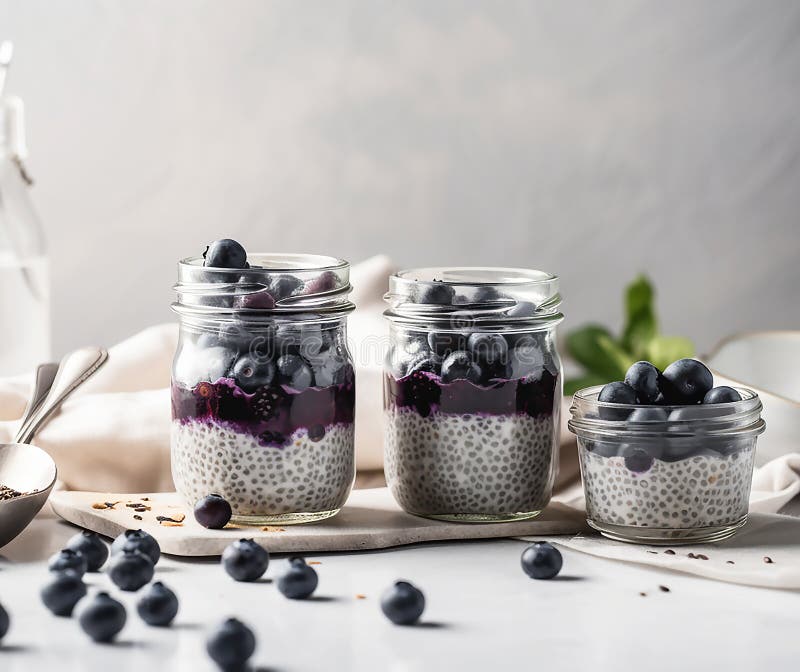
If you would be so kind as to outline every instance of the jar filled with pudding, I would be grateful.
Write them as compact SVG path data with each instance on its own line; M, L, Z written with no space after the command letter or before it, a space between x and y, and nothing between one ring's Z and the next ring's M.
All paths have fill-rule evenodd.
M385 473L391 492L404 511L429 518L467 522L499 522L530 518L539 514L549 502L557 470L562 386L561 365L555 338L556 327L562 320L556 275L522 268L414 268L391 276L385 314L390 324L390 345L384 371Z
M346 501L355 476L354 447L355 382L353 365L346 341L346 317L355 308L349 300L349 263L332 257L303 254L248 254L232 241L216 241L203 256L184 259L179 264L178 298L173 307L180 319L180 335L172 373L172 424L171 447L172 473L176 488L190 506L207 494L218 493L231 504L234 522L249 524L285 524L311 522L335 515Z

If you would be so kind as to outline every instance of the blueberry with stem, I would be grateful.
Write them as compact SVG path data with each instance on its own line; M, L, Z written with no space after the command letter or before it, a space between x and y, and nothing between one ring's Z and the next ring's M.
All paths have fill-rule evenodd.
M113 583L123 591L137 591L152 580L154 573L154 566L149 556L133 548L126 547L121 552L114 555L111 560L109 568L109 575Z
M425 597L419 589L408 581L398 580L381 595L380 605L385 616L396 625L412 625L418 621L425 608Z
M68 542L66 547L83 555L87 563L87 571L92 572L98 572L108 558L109 554L109 549L107 545L99 536L95 531L83 530L71 538Z
M269 553L252 539L240 539L227 546L223 552L221 562L226 572L236 581L249 582L257 580L266 572L269 562Z
M51 572L61 572L68 571L74 573L81 578L87 570L87 559L82 553L69 548L65 548L52 556L49 561L48 568Z
M277 583L277 587L282 594L288 598L293 599L305 599L311 595L316 589L318 584L318 576L315 570L307 564L304 558L300 557L293 557L289 559L289 569L279 577Z
M80 576L70 571L56 574L39 592L43 603L54 615L68 617L72 615L75 606L87 593L87 588Z
M149 556L153 564L156 565L160 557L160 546L153 536L141 529L135 530L129 529L117 537L111 545L111 555L113 556L127 548L138 550Z
M149 589L137 603L137 611L142 620L149 625L159 627L165 627L171 624L177 614L179 607L178 599L175 593L158 580L152 584Z
M195 518L199 524L208 529L223 529L228 523L232 516L232 509L230 504L219 494L213 493L198 500L194 507L194 514Z
M127 614L124 606L105 592L100 592L85 606L81 607L78 619L82 629L94 642L111 642L123 628L127 619Z
M247 253L241 244L234 240L230 239L221 239L213 242L209 245L203 255L205 267L222 268L243 269L247 267Z
M255 651L256 645L255 635L251 629L236 618L228 618L208 635L206 642L206 650L209 655L221 669L227 672L234 672L246 669L247 662Z

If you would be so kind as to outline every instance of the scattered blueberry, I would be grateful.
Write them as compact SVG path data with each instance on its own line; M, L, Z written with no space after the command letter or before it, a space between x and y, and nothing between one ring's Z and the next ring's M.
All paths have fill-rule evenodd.
M697 360L691 359L681 359L669 365L662 374L662 391L667 402L674 404L694 404L702 401L706 393L713 388L713 376L707 367Z
M535 579L550 579L556 576L560 572L563 565L563 559L561 553L548 542L535 542L526 548L521 555L521 565L526 574Z
M613 382L605 385L600 392L598 396L598 401L601 402L631 405L636 403L637 399L635 390L624 382ZM631 409L625 409L611 408L600 406L599 411L600 417L606 420L623 420L627 418Z
M229 618L210 633L206 641L206 648L209 655L221 669L227 672L232 672L246 669L247 662L255 651L256 643L254 634L250 628L235 618Z
M140 529L136 530L127 530L118 536L111 545L111 555L113 556L124 549L128 548L142 552L149 557L154 565L158 562L161 553L159 544L150 534Z
M650 404L655 403L661 392L658 385L660 376L659 370L652 364L646 361L639 361L630 366L624 378L624 382L635 391L639 403L646 404Z
M0 643L7 633L10 627L10 618L8 613L0 603Z
M270 282L270 292L276 302L292 295L304 285L304 281L293 275L284 274L276 277Z
M52 556L49 561L48 568L51 572L60 572L69 571L74 573L81 578L87 570L88 563L86 557L81 553L70 548L65 548Z
M626 468L633 472L642 473L649 471L654 462L654 457L647 452L639 448L628 447L623 456Z
M108 558L109 552L107 544L101 539L97 533L88 530L84 530L71 538L68 542L66 548L73 550L82 554L87 563L87 571L92 572L98 572Z
M666 422L668 417L666 411L662 408L650 406L637 408L627 417L627 422L646 422L651 423L662 422Z
M469 351L477 361L485 362L492 364L499 362L506 362L508 359L508 342L501 334L476 332L469 335L467 341L467 347Z
M310 596L316 590L318 583L318 577L316 571L305 562L304 558L300 557L293 557L289 559L290 566L287 571L278 578L277 585L280 592L286 597L292 599L304 599Z
M425 304L446 305L452 305L455 294L455 289L451 286L439 281L435 281L422 292L417 303Z
M277 367L280 381L296 391L301 391L312 386L314 382L313 373L308 363L300 355L294 355L289 354L281 356L278 360Z
M204 266L216 268L231 268L242 269L247 267L247 254L244 248L237 241L230 239L222 239L213 242L210 244L203 255L204 259Z
M398 625L410 625L418 621L425 608L425 599L423 593L410 582L401 580L396 582L385 591L381 597L381 609L389 620Z
M43 604L56 616L71 616L75 606L87 593L87 589L80 575L70 572L63 572L54 575L52 579L42 588L40 593Z
M252 539L240 539L226 547L222 555L221 561L226 572L237 581L249 582L257 580L266 572L269 562L269 553Z
M482 375L482 371L478 364L474 362L470 354L463 351L458 351L450 354L443 361L441 367L441 378L442 382L447 383L457 380L467 380L473 383L477 384L481 381Z
M153 583L148 590L137 603L137 612L144 622L152 626L167 626L174 620L179 608L178 598L172 590L165 586L161 581Z
M149 556L133 548L125 547L122 551L112 556L109 568L109 575L113 583L123 591L137 591L152 580L154 573L154 566Z
M127 619L125 607L119 602L112 598L105 592L100 592L84 607L80 608L79 622L83 630L96 642L111 642L123 628Z
M198 523L204 527L210 529L221 529L225 527L231 519L232 513L232 509L229 503L219 494L212 493L198 500L194 507L194 516Z
M742 400L740 393L733 388L728 386L719 386L713 388L707 392L703 398L702 404L716 404L740 401Z
M255 392L258 388L267 386L271 384L275 375L275 365L270 361L262 361L248 354L238 357L234 365L232 372L238 386L246 392L251 393Z

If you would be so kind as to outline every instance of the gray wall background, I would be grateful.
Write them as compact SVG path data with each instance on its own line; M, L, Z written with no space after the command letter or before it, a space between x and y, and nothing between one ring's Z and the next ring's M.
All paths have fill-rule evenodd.
M643 270L655 280L664 331L691 336L702 351L726 334L750 328L800 328L800 2L774 0L549 2L338 1L92 1L0 0L0 37L14 39L17 49L7 88L26 99L35 201L46 228L52 254L55 346L58 352L88 342L111 343L140 327L168 319L176 259L199 252L214 237L237 237L252 250L327 252L354 260L386 251L402 265L449 264L522 265L559 273L570 327L592 319L619 326L622 286Z

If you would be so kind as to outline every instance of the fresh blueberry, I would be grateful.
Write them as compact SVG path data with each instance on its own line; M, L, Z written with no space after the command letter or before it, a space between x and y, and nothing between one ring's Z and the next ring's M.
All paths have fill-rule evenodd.
M695 404L703 400L705 394L713 388L713 375L705 365L695 359L681 359L669 365L663 372L661 388L667 402L671 404Z
M160 557L160 547L156 539L146 532L140 529L136 530L130 529L119 535L114 541L111 546L111 555L113 556L125 549L129 548L134 550L138 550L148 556L154 565L157 564Z
M232 371L233 377L240 388L246 392L252 393L261 387L267 386L271 384L275 375L275 366L270 360L262 360L248 354L239 356L236 361Z
M663 408L649 406L637 408L628 416L627 421L632 422L661 423L666 422L668 417L666 412Z
M441 357L445 357L452 352L466 349L467 335L455 332L440 332L430 331L427 336L427 340L429 348L432 352Z
M548 542L535 542L526 548L521 555L521 565L524 572L533 579L551 579L557 575L561 570L563 565L563 559L561 553Z
M79 615L79 622L83 630L96 642L111 642L123 628L127 619L125 607L119 602L112 598L105 592L99 592L86 606L82 605Z
M70 548L66 548L51 556L47 568L52 572L60 572L69 571L74 573L81 578L87 570L87 558L81 553Z
M234 672L246 669L247 662L255 651L256 643L255 636L251 629L235 618L229 618L209 634L206 641L206 649L208 654L224 672Z
M654 457L644 450L634 447L626 446L624 450L619 453L623 457L626 468L633 472L642 473L649 471L654 462Z
M269 553L252 539L241 539L227 546L222 554L221 561L226 572L237 581L249 582L257 580L266 572L269 562Z
M107 544L101 539L97 533L88 530L84 530L71 538L68 542L66 548L80 553L86 559L88 572L98 572L108 558L109 552Z
M467 348L476 361L485 362L490 364L499 363L504 363L508 361L508 344L505 338L501 334L476 332L469 335L467 342Z
M423 304L446 305L451 305L455 296L455 289L451 286L439 281L435 281L419 295L418 303Z
M237 241L230 239L222 239L213 242L210 244L203 255L204 259L204 266L216 268L229 268L242 269L247 267L247 254L244 248Z
M172 590L165 586L161 581L153 583L148 590L137 603L137 610L140 616L149 626L167 626L174 620L179 608L178 598Z
M288 354L280 357L277 363L277 368L280 382L297 391L301 391L310 387L314 384L313 371L307 362L299 355L295 355Z
M316 590L318 583L318 577L316 571L306 563L302 557L293 557L289 559L290 566L287 571L278 578L277 585L280 592L286 597L292 599L304 599L310 596Z
M613 382L605 385L600 392L598 396L598 402L631 405L636 404L637 400L635 390L628 385L622 382ZM609 420L625 420L628 416L631 410L622 408L612 408L601 406L599 408L599 414L602 419Z
M154 573L154 566L150 558L142 552L126 546L121 552L112 556L109 568L109 576L114 584L122 590L127 591L137 591L152 580Z
M425 599L423 593L410 582L401 580L396 582L385 591L381 597L381 608L386 617L396 625L411 625L418 621L425 608Z
M275 308L275 298L266 290L262 290L245 294L239 294L234 298L233 307L240 309L247 309L270 310Z
M80 575L70 572L63 572L54 575L52 579L41 590L40 594L43 603L55 616L71 616L75 606L87 593L87 589Z
M741 401L741 395L734 388L727 386L719 386L713 388L707 392L703 398L702 404L717 404Z
M0 643L7 633L10 627L10 618L8 613L0 603Z
M231 506L221 495L212 493L198 500L194 507L194 516L198 523L204 527L210 529L222 529L227 525L231 518L232 514L232 510Z
M450 354L443 361L441 367L441 376L442 382L448 383L458 380L467 380L473 383L478 384L481 380L483 373L481 369L468 352L458 351Z
M659 384L660 372L654 365L646 361L639 361L630 366L625 376L624 381L629 387L633 388L640 403L645 404L650 404L655 403L660 393Z
M284 274L276 277L271 281L269 289L271 294L276 302L292 295L305 285L302 279L292 275Z

